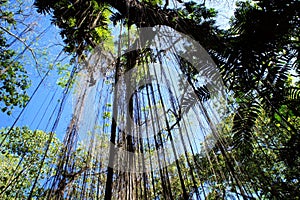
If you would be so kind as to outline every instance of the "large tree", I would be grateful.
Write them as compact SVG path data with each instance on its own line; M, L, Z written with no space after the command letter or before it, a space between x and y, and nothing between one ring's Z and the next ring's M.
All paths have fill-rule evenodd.
M231 22L231 27L227 30L220 29L214 25L215 11L205 8L205 2L201 3L176 1L180 5L176 8L171 8L168 1L161 2L151 1L126 0L84 1L57 1L52 2L36 1L35 3L40 13L53 13L53 23L61 29L61 35L65 38L66 50L71 53L76 53L77 57L82 57L84 53L104 40L99 31L99 27L109 30L107 26L111 23L115 24L120 21L129 27L135 26L139 28L160 25L168 26L191 37L202 45L209 53L221 71L223 80L234 99L233 106L238 108L234 112L232 131L233 135L232 145L240 150L244 156L250 156L257 140L253 135L256 120L261 114L260 110L264 107L273 122L278 116L283 120L281 125L292 131L293 140L299 133L295 125L289 122L289 116L283 116L280 110L283 106L287 106L291 115L299 116L298 104L299 100L299 88L284 85L293 69L297 77L299 72L299 1L250 1L238 3L235 15ZM227 159L226 164L234 182L239 183L226 149L223 142L219 142L220 153ZM128 70L136 64L136 60L140 59L139 51L128 55L123 60ZM110 199L112 195L113 170L109 168L106 189L106 199ZM112 124L111 142L115 144L116 125ZM180 179L183 197L187 198L185 183ZM239 184L241 194L246 188ZM105 10L112 10L110 18ZM176 164L180 176L180 164ZM168 189L168 181L163 186ZM183 66L182 59L178 63Z
M181 137L184 148L191 147L192 154L186 153L179 158L173 150L173 156L177 159L168 166L145 173L118 172L110 166L106 172L102 165L102 154L93 149L96 140L91 140L85 165L78 165L75 148L81 119L85 118L83 106L88 97L86 91L95 84L94 75L99 68L87 69L91 81L82 81L85 85L79 96L76 109L65 137L65 148L60 156L54 183L49 194L54 194L60 198L67 196L79 198L118 198L187 199L195 194L197 198L206 197L211 199L224 198L290 198L296 195L293 191L299 189L297 174L299 138L299 103L300 93L299 84L291 84L289 77L296 77L296 83L299 77L299 12L300 2L296 0L249 1L238 3L229 29L223 30L215 25L216 13L214 9L207 9L205 0L201 3L174 1L174 5L167 1L125 0L97 0L47 1L36 0L35 5L40 13L51 14L53 24L59 27L65 43L65 51L74 55L80 64L84 64L91 51L111 36L109 26L118 24L130 29L163 25L189 36L202 45L213 59L222 75L222 79L227 88L227 93L231 100L229 109L223 122L214 127L212 121L208 121L212 132L206 139L217 140L215 145L204 144L193 146L197 134L202 134L202 129L192 130L187 137L188 143ZM197 80L197 70L177 54L174 61L195 94L183 98L179 107L175 102L171 92L172 85L169 84L166 93L171 96L166 102L159 86L149 84L137 89L128 101L128 110L119 110L130 93L131 87L137 85L141 79L146 79L150 70L139 71L130 78L131 82L125 82L120 86L118 82L122 74L140 64L147 67L154 61L161 62L161 56L149 48L130 52L119 57L114 64L112 82L116 85L108 86L113 101L99 107L103 117L100 123L103 125L101 132L109 131L110 142L131 153L149 151L150 158L159 149L170 143L174 151L174 134L180 135L191 123L185 124L181 117L186 108L206 117L210 114L204 109L195 110L197 106L203 108L214 95L207 85L199 86ZM139 122L144 120L146 114L154 119L159 112L157 108L166 108L170 103L174 108L164 111L167 127L158 132L151 142L141 140L138 135L127 135L120 130L117 123L124 123L129 130L134 129L127 119L132 118ZM200 146L203 148L204 156L192 152ZM159 155L159 165L168 159L163 155ZM189 105L189 98L197 98L197 104ZM110 149L110 161L114 160L114 151ZM120 31L120 38L130 38ZM94 166L91 174L86 166ZM97 132L95 128L91 134L93 139ZM129 155L128 160L129 165L134 162ZM119 120L115 117L118 112L122 114ZM66 179L69 174L77 175L70 178ZM103 178L103 170L108 175ZM207 74L214 75L208 70Z

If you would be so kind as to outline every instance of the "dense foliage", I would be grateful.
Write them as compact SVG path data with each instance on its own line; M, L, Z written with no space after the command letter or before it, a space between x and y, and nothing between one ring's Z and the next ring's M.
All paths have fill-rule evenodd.
M221 73L222 79L226 87L229 104L226 116L218 126L222 131L215 146L200 145L205 154L194 154L187 152L164 168L148 173L135 174L128 172L114 172L109 166L106 170L102 165L102 157L94 152L82 150L76 146L77 116L73 116L62 146L55 138L51 142L50 149L42 168L38 169L49 135L41 131L32 131L25 127L12 129L9 134L1 133L0 136L4 141L1 151L2 163L0 169L0 195L4 198L20 198L50 195L57 199L80 198L101 198L110 199L123 197L141 199L187 199L191 197L213 199L300 199L300 192L300 150L300 55L299 51L300 47L300 2L296 0L263 0L238 2L228 29L224 30L215 25L217 13L215 9L207 8L205 3L175 1L180 5L174 8L169 5L169 1L109 0L94 0L48 1L36 0L34 4L40 14L51 14L52 23L58 27L65 44L64 51L74 55L80 64L96 46L109 40L113 37L109 26L122 25L129 29L160 25L165 25L191 37L202 45L213 59ZM23 106L28 99L25 90L29 87L26 71L14 58L15 52L9 48L3 29L0 29L0 101L6 105L1 107L3 112L10 113L13 106ZM153 58L152 52L147 49L128 53L116 61L116 81L119 74ZM177 57L176 63L193 88L201 105L208 101L212 96L206 86L195 87L197 71L181 58ZM102 121L106 122L102 132L107 131L110 127L110 141L116 140L116 122L109 122L114 112L116 101L103 109ZM41 180L47 176L54 178L53 185L43 187L40 181L34 189L30 189L39 170ZM1 23L8 26L14 24L12 12L1 12L0 17ZM133 153L136 147L130 135L117 140L125 140L123 147ZM130 111L125 114L127 118L132 117L134 108L132 97ZM216 139L214 131L205 140ZM172 141L169 129L169 135L158 141L168 140ZM193 110L193 105L186 104L189 110ZM96 140L90 140L90 149ZM96 69L88 69L89 73L93 73ZM101 143L97 148L108 146ZM141 79L145 73L134 78ZM82 114L81 105L77 112ZM92 78L95 83L93 74L89 74ZM13 184L16 190L10 189ZM155 148L159 148L160 144L156 144ZM85 98L85 92L80 99ZM165 136L160 132L159 137ZM145 86L141 91L149 88Z
M29 99L29 98L26 92L30 85L30 81L28 77L27 73L24 67L20 62L18 62L15 50L11 49L11 45L7 43L7 33L11 27L15 25L14 14L6 9L5 5L8 1L1 1L0 4L1 7L0 12L0 26L1 24L0 33L0 105L1 111L7 113L9 116L15 106L23 107Z
M32 185L38 174L41 180L47 180L48 176L54 173L53 169L54 169L57 154L61 144L55 136L50 143L48 153L45 159L43 157L46 145L49 141L50 134L44 132L39 130L32 131L27 127L14 127L7 135L8 129L0 130L0 138L3 143L0 148L1 153L0 154L1 161L0 168L1 177L0 182L0 187L2 199L26 199L31 190ZM40 181L33 191L33 196L36 198L40 198L44 191L43 184ZM43 161L44 164L40 172L40 167Z

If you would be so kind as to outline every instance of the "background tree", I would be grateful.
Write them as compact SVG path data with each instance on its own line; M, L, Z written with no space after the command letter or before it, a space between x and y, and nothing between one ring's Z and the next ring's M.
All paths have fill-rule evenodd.
M226 125L222 137L228 141L226 148L232 165L236 174L239 174L239 179L240 183L231 180L230 170L228 170L228 160L220 152L220 148L216 147L210 152L212 159L209 164L209 157L201 155L197 155L199 164L201 166L215 169L214 173L209 170L205 170L202 173L204 177L210 177L204 181L211 187L207 193L213 200L217 196L221 197L240 196L241 194L238 188L238 183L249 189L251 192L249 197L243 196L247 199L250 198L271 199L276 198L287 199L292 198L296 199L299 198L298 190L299 186L299 156L295 153L289 156L285 153L289 152L292 153L296 148L290 144L290 139L295 136L289 132L292 131L281 124L283 123L280 119L273 121L268 115L266 111L260 109L261 114L255 122L254 126L253 135L252 152L245 155L244 149L232 147L233 134L227 131L232 129L233 123L233 114L225 121ZM294 116L288 121L299 130L299 117ZM283 113L290 112L284 107L279 111ZM298 141L294 140L295 145L298 145ZM239 163L236 165L232 164L235 162ZM221 183L221 189L219 188Z
M32 184L39 171L39 167L42 160L45 147L49 139L49 134L39 130L32 131L27 127L16 127L7 135L7 130L1 130L0 135L1 139L6 138L0 148L1 153L0 156L1 160L0 169L1 176L0 183L0 195L2 199L26 199L31 189ZM45 160L45 163L42 168L40 176L40 180L33 192L33 197L40 199L45 191L44 184L53 172L57 158L56 156L61 146L61 144L55 136L50 145L48 153Z
M28 77L27 73L25 69L16 58L16 52L11 48L11 44L7 43L7 34L11 32L9 30L17 23L14 19L14 13L6 9L7 1L1 1L0 4L1 7L0 12L0 25L1 23L0 31L0 99L1 111L7 113L9 116L15 106L23 107L29 99L29 97L26 92L30 85L30 81Z
M224 79L230 89L234 91L234 96L239 107L234 118L235 125L233 128L237 145L245 145L245 150L251 139L251 130L259 113L259 108L264 107L272 117L275 113L281 115L277 112L283 104L290 104L287 102L299 102L299 88L285 85L288 79L289 75L299 77L298 69L299 67L299 18L299 13L298 9L291 8L290 5L299 6L299 1L293 1L286 2L280 1L270 1L272 2L258 1L257 3L246 1L248 2L240 2L235 12L235 18L232 19L231 28L228 30L226 38L230 41L228 50L224 51L226 62L223 62L225 75ZM286 123L296 135L298 131L291 124ZM289 108L293 109L295 114L299 117L296 104ZM294 69L296 73L291 73Z

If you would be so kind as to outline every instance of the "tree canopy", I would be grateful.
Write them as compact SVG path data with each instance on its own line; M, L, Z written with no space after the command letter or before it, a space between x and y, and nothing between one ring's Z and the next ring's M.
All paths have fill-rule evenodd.
M216 26L218 12L206 2L155 0L66 0L50 1L35 0L34 5L38 14L50 16L52 25L57 27L64 43L63 48L72 58L69 64L72 68L59 83L63 88L62 98L57 104L56 116L50 133L26 128L8 128L0 134L3 161L0 170L9 172L1 176L0 196L7 199L15 198L76 199L285 199L299 199L300 133L300 68L299 64L300 4L298 0L276 0L238 1L228 28ZM0 14L1 25L0 34L0 99L2 111L10 115L14 106L24 106L29 98L26 92L30 83L25 68L18 61L6 38L10 35L10 28L14 23L14 12L4 11ZM66 129L61 142L52 135L57 128L67 97L74 90L74 107ZM7 1L0 1L3 6Z

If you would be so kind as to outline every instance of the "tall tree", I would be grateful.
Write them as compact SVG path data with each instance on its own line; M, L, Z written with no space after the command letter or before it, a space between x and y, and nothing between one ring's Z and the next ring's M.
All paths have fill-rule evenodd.
M69 160L68 155L73 154L80 127L80 122L85 116L83 106L89 97L88 92L93 85L83 81L84 87L64 142L66 149L60 157L60 163L50 195L56 191L62 199L65 195L78 198L88 198L94 190L101 196L105 195L105 199L120 198L125 199L147 197L170 199L180 198L187 199L195 193L198 198L205 197L213 199L234 197L247 199L252 198L289 198L294 195L293 190L298 189L297 170L298 160L283 155L299 155L299 91L299 85L286 84L289 76L299 76L299 0L250 1L238 3L229 30L222 30L215 26L215 11L205 7L205 1L201 3L176 1L179 7L171 7L167 1L111 0L99 1L95 0L55 1L48 2L36 0L35 5L40 13L51 14L53 23L59 27L65 43L65 50L70 53L74 53L81 65L91 50L110 36L109 25L124 24L128 30L132 27L142 28L164 25L191 37L206 49L221 71L223 80L228 89L228 95L233 99L232 108L227 114L232 123L227 132L217 127L210 118L206 103L214 96L207 85L197 87L197 71L177 55L172 57L185 81L190 84L195 95L189 97L197 99L197 104L189 105L188 97L183 98L180 106L172 91L172 84L168 83L165 90L158 84L147 84L130 93L140 79L149 79L149 64L154 61L160 64L162 77L168 81L166 73L161 67L163 62L160 54L148 48L129 52L119 57L114 64L112 86L101 86L104 92L111 94L112 102L106 100L97 102L111 103L112 109L102 105L97 111L96 121L102 112L104 117L99 123L104 126L101 133L110 130L110 142L129 153L118 159L128 159L126 168L138 163L145 167L145 158L136 161L131 154L148 151L151 158L158 156L159 170L153 170L150 162L151 172L138 174L130 171L120 172L113 168L116 164L114 147L110 148L109 166L106 179L98 174L97 179L87 171L76 168L76 159ZM193 143L197 135L202 134L208 125L210 129L211 138L217 140L215 145L202 144L205 156L184 154L185 160L178 156L175 141L180 140L185 151L189 146L191 153L201 145ZM148 118L156 120L157 124L152 123L153 129L158 128L157 134L151 140L141 140L138 129ZM144 67L141 75L134 74L127 80L123 80L121 76L140 64ZM185 122L182 118L183 106L196 113L194 122ZM167 152L157 152L169 145L172 150L170 154L176 161L166 166L162 165L168 162ZM91 159L87 163L94 163L99 172L102 168L102 155L98 152L95 160ZM67 181L65 176L73 173L81 177L75 180ZM91 140L88 153L92 152L95 140ZM197 131L189 127L194 123L199 123ZM124 124L129 135L117 125ZM88 71L88 75L96 74L96 68ZM190 133L185 140L182 136L184 132ZM140 126L134 126L130 123L131 119ZM158 117L160 107L164 112ZM277 141L268 141L271 136ZM93 138L97 131L92 129ZM279 190L283 186L287 192ZM127 102L126 96L132 95ZM201 187L202 195L198 194ZM68 183L74 183L70 188ZM206 120L207 124L200 124ZM266 180L274 184L267 184Z

